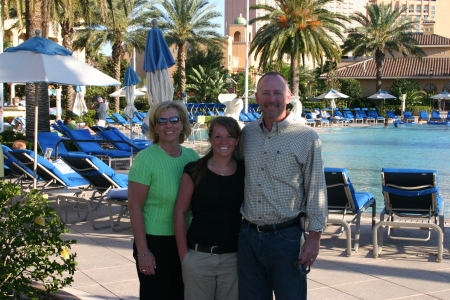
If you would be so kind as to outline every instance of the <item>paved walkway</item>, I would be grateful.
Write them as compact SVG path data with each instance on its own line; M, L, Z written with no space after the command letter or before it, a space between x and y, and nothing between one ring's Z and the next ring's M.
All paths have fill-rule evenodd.
M308 277L309 299L441 299L450 299L450 256L449 252L450 226L448 220L444 248L444 258L442 263L436 263L436 234L432 233L432 240L427 242L412 242L385 240L383 251L378 259L372 258L372 236L369 218L363 220L360 250L350 257L346 256L344 235L338 237L325 234L322 241L320 254ZM70 232L66 237L77 240L71 251L76 252L78 264L72 287L63 289L84 300L101 299L138 299L138 282L132 252L132 235L130 229L115 233L111 228L100 230L94 230L88 221L66 225ZM107 207L103 206L97 213L100 226L102 221L107 224ZM325 233L332 233L336 228L331 227ZM130 224L128 219L121 221L125 225ZM425 236L425 232L413 232Z

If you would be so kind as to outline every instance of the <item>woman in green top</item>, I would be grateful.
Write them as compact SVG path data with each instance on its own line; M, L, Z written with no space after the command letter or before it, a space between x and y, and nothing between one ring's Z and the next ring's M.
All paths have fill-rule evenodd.
M149 120L150 138L153 142L153 146L141 151L136 157L130 170L128 191L129 203L129 209L134 240L134 253L140 285L140 299L183 299L183 283L181 273L181 267L174 235L174 228L172 216L184 167L189 162L196 161L199 157L195 151L181 145L191 132L186 106L181 101L167 101L157 105L151 110Z

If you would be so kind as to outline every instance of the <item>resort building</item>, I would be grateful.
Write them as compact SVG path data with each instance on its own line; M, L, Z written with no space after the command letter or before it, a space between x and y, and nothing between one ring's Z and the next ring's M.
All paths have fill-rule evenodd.
M450 25L450 1L446 0L372 0L371 3L382 3L389 4L393 7L397 7L407 9L403 14L403 17L418 21L418 23L413 30L415 32L432 33L450 38L450 32L448 29Z
M428 93L430 89L433 94L450 90L450 39L436 34L416 33L415 36L418 46L424 50L427 56L421 59L413 57L409 57L405 58L399 54L395 54L395 59L387 52L383 66L382 89L389 92L393 82L397 79L409 79L414 80L421 85L421 89ZM352 78L358 80L361 84L363 92L363 96L368 96L375 93L376 69L374 58L368 58L361 61L336 69L336 73L339 78ZM323 74L320 79L326 79L327 74Z

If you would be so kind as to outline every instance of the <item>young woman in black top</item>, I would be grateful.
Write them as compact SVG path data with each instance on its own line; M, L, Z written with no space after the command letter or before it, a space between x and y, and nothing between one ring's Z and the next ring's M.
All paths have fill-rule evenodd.
M186 165L184 171L174 212L175 235L182 267L183 279L185 287L185 299L238 299L237 266L237 255L238 233L241 222L240 207L244 199L244 163L238 159L240 128L236 120L229 117L217 117L211 122L208 133L211 147L208 153L202 158L197 161ZM187 231L185 216L192 211L192 221Z

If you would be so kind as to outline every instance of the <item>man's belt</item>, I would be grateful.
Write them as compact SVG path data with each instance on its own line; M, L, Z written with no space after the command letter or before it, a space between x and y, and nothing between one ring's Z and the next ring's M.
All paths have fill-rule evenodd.
M296 226L300 225L300 217L302 216L299 216L295 218L282 223L266 225L260 225L253 223L252 223L245 219L243 219L243 223L250 227L251 228L256 230L259 232L268 232L273 231L290 228Z

